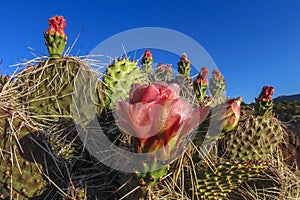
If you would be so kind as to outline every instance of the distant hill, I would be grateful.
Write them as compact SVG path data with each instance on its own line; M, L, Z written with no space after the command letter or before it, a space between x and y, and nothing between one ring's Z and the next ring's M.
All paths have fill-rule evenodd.
M290 101L300 101L300 94L296 94L294 95L287 95L279 96L274 99L272 100L277 103L277 102Z

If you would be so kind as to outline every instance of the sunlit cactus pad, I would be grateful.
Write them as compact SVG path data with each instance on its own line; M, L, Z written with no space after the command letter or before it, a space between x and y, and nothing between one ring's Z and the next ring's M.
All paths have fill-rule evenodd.
M284 132L281 124L279 120L271 116L252 116L250 115L239 125L236 132L230 133L226 139L228 158L232 159L245 160L243 161L252 160L256 160L267 159L276 149L280 142L282 142Z

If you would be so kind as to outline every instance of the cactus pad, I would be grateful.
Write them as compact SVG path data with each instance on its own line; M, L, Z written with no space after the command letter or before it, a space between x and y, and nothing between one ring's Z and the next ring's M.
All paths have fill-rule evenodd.
M120 99L124 99L128 97L131 86L134 83L143 83L144 78L138 66L136 62L132 62L125 58L120 60L115 60L113 64L112 64L108 67L105 75L103 81L103 86L102 88L105 95L104 100L105 104L109 109L113 109L115 102L116 101Z
M228 194L245 182L253 179L257 177L262 173L265 168L264 164L260 163L246 162L230 163L232 162L226 162L217 165L214 170L209 169L199 174L198 184L199 194L203 199L214 199L216 200L223 199L228 196Z
M228 134L226 145L227 144L228 158L233 159L240 159L245 161L250 160L265 159L270 156L277 146L282 140L283 136L283 130L279 121L275 118L271 116L255 116L249 115L242 124L238 127L236 132Z
M65 57L67 58L49 59L38 64L27 76L32 78L25 80L28 82L27 87L28 94L26 95L25 100L28 104L29 108L29 111L35 119L39 122L44 124L48 124L56 121L62 118L71 118L71 107L73 104L72 96L74 92L74 83L76 76L78 72L81 67L89 69L86 63L75 58ZM102 107L98 97L98 93L96 93L95 98L93 103L98 107Z

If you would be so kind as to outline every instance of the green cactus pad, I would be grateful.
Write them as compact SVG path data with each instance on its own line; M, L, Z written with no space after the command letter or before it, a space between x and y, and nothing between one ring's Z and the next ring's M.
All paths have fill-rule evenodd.
M113 64L112 64L108 67L105 75L104 76L103 83L103 87L102 87L104 94L104 98L105 106L110 109L113 109L117 100L126 98L129 96L129 92L131 89L131 85L135 83L145 83L145 79L142 74L136 62L132 62L130 61L126 58L119 60L115 60Z
M232 159L245 160L243 161L251 160L255 160L266 159L273 153L277 146L283 139L283 130L280 121L275 118L271 116L254 116L250 115L239 125L236 132L230 133L226 139L226 143L228 158Z
M36 197L46 190L47 183L44 179L43 174L43 168L41 162L40 164L41 159L37 156L36 152L38 151L40 156L42 155L41 150L30 138L35 136L26 131L22 131L23 127L19 127L22 132L13 132L8 124L5 125L4 132L1 131L0 138L0 152L1 156L0 163L0 199L10 198L23 200L24 199L28 199L32 197ZM17 138L13 137L17 135Z
M161 165L163 164L159 161L155 159L153 161L148 163L144 162L140 163L143 167L145 172L140 172L136 170L135 173L139 181L139 184L143 186L148 185L148 186L157 184L157 183L161 181L162 177L165 176L169 168L169 165Z
M162 177L165 176L169 168L169 166L167 165L157 170L152 171L143 173L136 172L136 175L139 180L140 185L144 186L145 185L154 185L161 181ZM145 164L145 168L147 169L151 169L151 167L155 167L156 164L158 164L154 162L152 166Z
M239 162L235 163L231 162L225 162L215 166L214 170L209 168L206 170L198 174L199 177L198 182L198 193L202 199L213 199L217 200L224 199L231 192L235 189L239 187L244 183L258 177L264 170L266 168L264 164L260 163L248 162Z
M74 93L74 85L75 79L80 68L84 68L88 70L89 68L86 63L75 58L65 57L67 58L49 59L40 63L31 71L25 77L31 77L24 81L27 82L25 90L29 92L24 96L24 102L27 102L31 116L40 123L45 124L51 124L62 118L66 119L71 117L71 107L73 104L72 96ZM103 97L98 97L99 93L95 92L94 102L97 112L101 112L102 105L101 98ZM90 111L86 111L88 116L89 112Z

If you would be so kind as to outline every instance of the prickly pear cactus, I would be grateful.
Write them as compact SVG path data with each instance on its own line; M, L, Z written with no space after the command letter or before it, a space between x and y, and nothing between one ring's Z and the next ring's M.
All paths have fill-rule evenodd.
M271 116L248 116L242 124L237 129L236 133L229 135L227 142L227 150L229 158L247 161L248 160L252 160L267 159L276 148L282 140L283 136L283 130L280 122L275 118Z
M192 78L190 75L191 68L191 64L187 57L187 53L183 53L180 58L179 62L177 64L177 70L178 74L177 75L172 81L174 83L176 83L180 85L181 86L181 90L180 95L181 96L186 99L187 99L192 102L195 101L195 93L197 93L193 88Z
M108 67L105 75L104 76L102 90L103 88L105 106L110 109L113 109L116 101L120 99L124 99L128 97L131 86L134 83L144 83L145 79L135 61L130 61L126 58L124 58L120 60L115 60L113 64L112 64Z
M198 192L202 199L213 199L218 200L223 199L229 195L234 189L240 186L244 183L260 176L260 173L265 169L265 165L260 163L248 162L240 162L236 163L228 162L217 164L213 170L209 168L205 172L199 173L198 186L199 191Z
M47 60L38 62L40 63L31 67L19 75L18 79L20 83L25 85L22 91L29 91L23 96L23 101L28 107L29 115L43 125L48 125L58 121L61 118L71 118L71 111L73 104L74 85L78 74L80 70L90 70L90 69L87 63L75 57L61 57L65 47L67 37L64 32L64 29L66 25L66 20L61 16L55 16L49 19L49 28L45 33L45 43L49 52L50 56ZM102 105L101 98L98 92L95 92L95 96L93 102L97 108L97 112L101 112ZM83 114L88 116L90 112L88 110L84 113L82 109Z
M195 137L194 142L195 146L200 146L205 138L208 140L219 140L223 139L226 135L237 128L239 120L240 120L240 108L242 101L242 97L237 97L239 98L234 98L229 100L226 102L215 107L211 109L211 113L209 118L202 124L198 127L198 131Z
M180 58L179 62L177 64L177 70L178 74L175 78L174 82L180 85L184 84L183 85L183 88L187 87L188 89L192 88L192 78L190 75L191 68L191 64L187 57L187 54L185 53L184 52Z
M245 160L243 161L252 160L267 159L274 151L283 138L283 129L281 124L279 120L272 116L272 101L273 87L264 87L260 96L257 100L257 102L261 102L257 106L256 115L250 115L241 121L235 133L228 134L228 138L226 140L227 150L228 154L228 158L232 159ZM265 105L270 105L267 109Z
M0 171L1 175L0 188L0 197L3 198L24 199L37 196L41 194L45 190L47 186L47 182L45 181L42 173L43 169L41 164L36 164L20 156L19 150L16 144L14 144L11 149L13 152L6 151L2 153L4 159L1 159ZM24 151L28 151L28 148L26 146L22 146ZM2 148L1 151L5 151Z
M263 116L267 116L272 114L273 110L273 105L272 96L274 92L274 88L271 86L264 86L258 98L255 99L256 102L255 107L257 114Z

